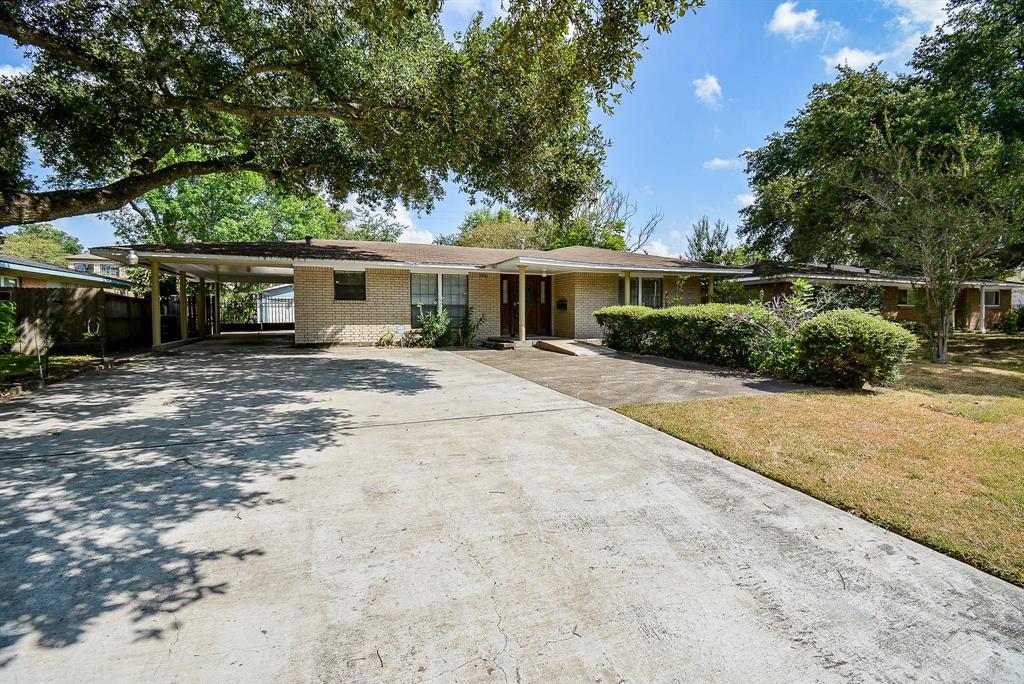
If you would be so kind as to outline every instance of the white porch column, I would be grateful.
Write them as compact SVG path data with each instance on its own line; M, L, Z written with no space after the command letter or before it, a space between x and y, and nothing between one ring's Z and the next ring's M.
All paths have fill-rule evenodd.
M161 344L161 327L160 304L159 277L159 266L156 261L152 261L150 265L151 273L151 323L152 345L155 348Z
M526 265L518 265L518 286L519 291L518 310L518 338L521 342L526 340L526 323L525 312L526 290Z
M708 278L708 302L710 303L714 294L714 288L715 276L709 273Z
M215 285L214 298L214 318L213 316L214 334L216 335L220 335L220 324L221 306L220 302L221 298L221 282L218 280Z
M980 285L980 321L979 328L982 333L986 332L986 315L985 292L985 287Z
M624 305L631 305L631 271L625 271L624 276Z
M186 340L188 337L188 312L187 289L187 274L183 271L179 272L178 283L179 305L179 319L181 340Z
M207 293L206 282L204 278L200 278L199 281L197 305L197 332L200 338L206 337L208 332L206 321L206 305Z

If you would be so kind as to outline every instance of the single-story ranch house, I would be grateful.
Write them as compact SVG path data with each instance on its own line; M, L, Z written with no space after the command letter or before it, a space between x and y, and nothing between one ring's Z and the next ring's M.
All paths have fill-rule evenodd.
M912 277L886 274L878 270L849 265L827 264L780 264L765 262L745 266L753 273L735 279L750 290L760 292L765 300L788 293L793 280L801 278L813 285L847 286L860 285L881 287L883 292L883 315L897 321L920 321L920 314L913 304L911 296L912 288L915 281ZM963 329L984 331L997 325L1001 316L1010 310L1013 292L1024 287L1024 282L992 280L968 281L958 300L955 325Z
M545 251L357 241L307 240L301 241L225 243L152 244L95 248L90 253L125 263L150 267L155 291L159 272L177 273L181 286L187 277L199 281L202 292L208 283L233 282L293 283L295 344L374 344L386 328L416 327L420 305L426 313L436 308L439 298L455 321L471 306L474 320L482 317L478 337L507 336L525 340L529 335L580 339L597 338L603 334L593 314L599 308L624 302L659 307L673 301L695 305L702 300L702 281L714 283L715 277L749 275L750 270L671 258L577 246ZM159 344L159 329L154 328L154 344Z

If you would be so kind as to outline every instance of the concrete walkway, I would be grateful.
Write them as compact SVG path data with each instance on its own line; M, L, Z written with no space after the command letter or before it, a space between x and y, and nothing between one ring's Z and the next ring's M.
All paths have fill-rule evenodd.
M304 351L263 346L251 349L204 343L111 372L84 377L0 405L0 681L41 681L666 682L1013 681L1024 671L1024 591L609 411L450 353L421 350Z
M475 350L459 352L463 356L597 405L611 407L640 403L677 402L791 391L808 388L746 372L657 357L632 354L590 354L583 356L572 356L532 348L511 351Z

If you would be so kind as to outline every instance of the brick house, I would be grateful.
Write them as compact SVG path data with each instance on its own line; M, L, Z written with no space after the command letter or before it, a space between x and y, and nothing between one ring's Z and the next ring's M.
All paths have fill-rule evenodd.
M801 278L814 285L828 285L839 287L860 285L881 287L883 297L882 314L893 320L920 322L920 314L913 304L911 293L916 280L910 276L886 274L877 270L855 266L834 264L778 264L765 262L747 265L753 273L735 279L749 290L759 292L766 302L776 296L788 293L793 280ZM1014 292L1024 292L1024 282L992 280L967 281L959 297L956 309L956 328L984 331L997 325L1001 316L1011 309Z
M657 256L582 247L568 247L549 251L498 249L400 243L311 240L299 241L231 243L154 244L97 248L90 253L116 261L150 268L154 280L159 272L176 273L182 286L186 279L199 280L201 289L224 282L293 283L294 292L295 344L373 344L385 329L408 329L418 326L419 311L432 312L440 300L456 321L471 307L473 320L482 318L478 337L504 336L521 339L536 336L582 339L601 337L601 329L592 313L599 308L624 302L663 306L670 302L700 303L702 280L750 274L749 270Z

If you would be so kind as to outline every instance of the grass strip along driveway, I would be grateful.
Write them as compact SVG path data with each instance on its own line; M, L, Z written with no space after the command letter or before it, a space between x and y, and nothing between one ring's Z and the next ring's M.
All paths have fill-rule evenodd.
M1024 336L958 336L951 364L945 367L919 361L905 367L903 380L895 387L862 392L804 392L695 402L630 405L616 409L623 414L693 444L1017 584L1024 585Z

